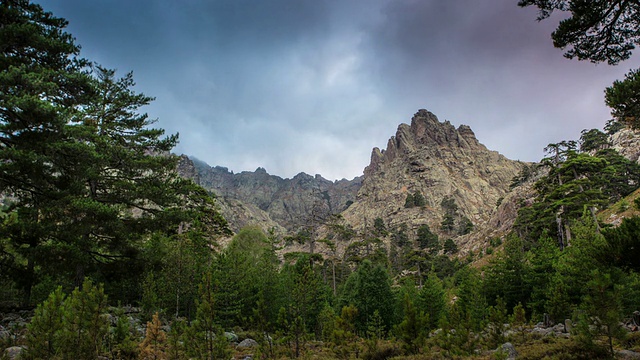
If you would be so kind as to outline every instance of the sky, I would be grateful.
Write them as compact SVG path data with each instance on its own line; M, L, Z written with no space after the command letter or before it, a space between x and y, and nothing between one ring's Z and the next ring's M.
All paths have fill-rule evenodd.
M173 150L236 172L265 168L269 173L289 178L303 172L333 180L358 176L369 163L372 147L384 148L400 123L409 123L418 109L426 109L456 126L469 124L481 143L513 160L540 161L546 144L580 137L581 129L602 128L611 115L604 103L604 89L639 64L637 55L617 66L564 59L562 50L553 47L550 35L560 19L558 15L538 23L536 8L519 8L514 0L90 0L39 0L44 9L70 21L67 29L82 47L81 55L105 67L116 69L121 76L133 70L137 90L157 99L140 110L159 120L154 126L179 135L179 145Z

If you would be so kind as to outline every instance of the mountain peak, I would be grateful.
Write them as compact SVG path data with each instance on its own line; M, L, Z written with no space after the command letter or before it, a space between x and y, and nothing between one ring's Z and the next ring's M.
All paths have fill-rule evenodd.
M438 156L443 148L457 148L469 151L476 149L483 151L488 150L476 139L475 134L469 126L465 125L460 125L457 129L448 121L440 122L436 115L424 109L420 109L411 119L411 125L403 123L399 125L396 134L389 139L386 149L382 150L376 147L372 151L370 165L365 168L365 176L379 169L380 163L384 162L388 163L393 161L398 158L403 158L419 149L425 149L433 155Z
M410 124L400 124L395 135L390 138L385 150L374 148L371 155L371 163L365 168L363 184L353 205L345 211L344 216L356 229L365 226L365 219L388 218L391 224L405 223L414 229L425 223L437 230L444 216L443 200L454 201L462 217L466 217L478 228L485 227L495 209L496 202L508 192L511 179L517 174L522 165L517 162L510 160L496 152L489 150L479 142L469 126L461 124L457 129L448 121L440 122L435 114L423 109L413 116ZM420 209L405 209L407 194L421 193L425 199L425 206ZM452 234L441 234L448 237Z

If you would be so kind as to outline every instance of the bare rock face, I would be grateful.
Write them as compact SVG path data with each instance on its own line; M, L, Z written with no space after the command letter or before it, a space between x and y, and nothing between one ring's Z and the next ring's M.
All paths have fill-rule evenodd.
M343 212L343 216L355 229L360 230L372 224L375 218L386 219L388 226L405 222L413 230L426 223L432 230L438 232L445 213L441 203L445 197L453 199L461 214L471 220L475 232L492 226L509 227L515 218L516 204L504 203L502 212L497 212L497 202L508 194L511 181L522 167L522 163L510 160L497 152L489 150L477 140L472 130L466 124L456 128L447 121L441 123L435 115L425 110L419 110L412 119L411 125L401 124L396 133L388 142L386 151L373 148L370 165L365 168L362 186L353 205ZM426 200L426 206L405 208L406 195L420 192ZM458 240L467 242L472 236L468 235ZM440 233L443 238L452 236Z
M199 179L198 172L193 162L188 156L184 154L180 156L177 168L178 173L182 178L192 179L195 183L199 183Z
M413 117L410 125L404 124L399 125L396 135L391 137L385 150L373 148L370 164L364 169L364 176L353 179L330 182L319 175L313 176L301 173L288 180L269 174L262 167L253 172L234 173L223 167L212 167L197 160L184 157L179 171L217 195L222 213L235 231L247 225L257 225L266 230L275 229L278 234L292 233L310 225L328 215L341 213L344 221L360 232L371 228L376 218L381 218L390 229L402 223L408 226L409 234L414 234L421 225L426 224L443 239L452 238L463 253L485 247L489 238L503 235L510 230L521 202L532 195L531 184L519 186L511 192L509 186L524 164L506 158L497 152L489 150L477 140L472 130L464 124L456 128L447 121L441 123L435 115L425 110L420 110ZM446 198L455 203L459 216L467 218L473 225L473 232L461 235L441 230L441 224L446 212L441 202ZM422 206L404 207L407 194L421 193L425 200ZM349 244L338 244L341 250ZM317 235L325 235L321 229Z
M351 180L329 181L319 175L313 176L303 173L298 174L291 179L283 179L277 176L268 174L264 168L259 168L252 172L245 171L236 174L223 167L212 167L200 161L182 157L184 164L178 167L183 176L193 179L200 185L216 194L223 215L229 223L232 230L237 231L246 225L256 225L266 230L273 229L280 234L296 231L314 221L329 214L341 212L355 200L355 196L361 185L361 176Z
M640 163L640 134L633 130L629 128L624 128L610 136L610 140L613 148L628 159L632 161Z

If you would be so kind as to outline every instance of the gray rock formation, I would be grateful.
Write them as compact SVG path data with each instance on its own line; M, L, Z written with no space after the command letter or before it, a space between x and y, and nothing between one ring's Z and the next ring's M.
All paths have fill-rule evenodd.
M421 110L412 117L411 125L401 124L395 136L391 137L385 150L373 148L370 165L364 170L364 181L354 204L343 213L344 217L357 231L371 225L375 218L387 219L388 225L406 223L413 231L423 224L428 224L432 230L438 232L445 213L440 203L446 197L453 198L461 214L471 220L476 231L486 229L493 220L509 227L515 217L515 200L504 203L502 213L496 210L497 201L507 195L511 181L524 164L510 160L495 151L490 151L477 140L472 130L466 124L456 128L447 121L441 123L435 115L425 110ZM405 208L406 194L420 192L426 200L426 205L421 207ZM465 244L472 235L461 236L456 242ZM450 234L440 233L443 238L454 237Z
M218 197L218 203L232 230L237 231L246 225L257 225L266 230L273 228L279 233L294 232L330 214L339 213L348 207L355 200L355 196L361 185L361 176L351 180L329 181L319 175L313 176L303 173L298 174L291 179L283 179L277 176L268 174L265 169L259 168L252 172L245 171L235 174L226 168L217 166L212 167L198 160L192 160L183 155L179 170L181 175L192 179L205 188L214 192Z
M252 348L257 347L259 346L258 342L250 338L248 338L240 342L236 347L237 349L246 348Z
M24 349L23 347L19 346L13 346L5 349L3 358L9 359L10 360L19 359Z
M513 344L509 342L508 342L501 345L498 350L502 351L507 357L508 360L516 359L518 355L518 353Z
M640 162L640 134L633 130L629 128L624 128L613 134L609 138L613 149L617 150L620 154L624 156L630 160L636 162Z
M275 229L278 234L292 233L308 226L318 226L327 215L341 213L344 222L360 232L371 227L376 218L383 218L389 229L405 222L411 237L421 225L426 224L443 239L452 238L463 252L486 246L487 239L507 233L513 223L521 200L532 196L530 182L511 191L509 185L525 164L507 159L497 152L489 150L477 140L472 130L464 124L456 128L447 121L441 123L435 115L425 110L420 110L413 117L410 125L402 124L388 142L386 150L373 149L370 163L364 170L364 176L352 180L328 181L319 175L313 176L301 173L288 180L269 174L262 168L235 174L224 167L212 167L200 161L183 156L179 169L182 175L193 179L202 186L218 195L218 203L231 228L236 231L247 225L257 225L266 230ZM454 200L460 217L467 219L473 224L473 233L463 235L439 230L446 211L441 204L445 198ZM420 192L425 198L425 205L405 208L406 195ZM337 244L342 250L348 244ZM321 229L317 234L324 235Z

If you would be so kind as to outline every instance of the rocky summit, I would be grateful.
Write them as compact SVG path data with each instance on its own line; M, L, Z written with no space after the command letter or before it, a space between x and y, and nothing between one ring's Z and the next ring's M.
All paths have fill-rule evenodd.
M290 179L283 179L259 168L252 172L234 173L223 167L212 167L200 161L183 156L180 172L217 194L222 212L236 231L246 225L257 225L266 230L275 229L279 234L293 233L311 225L320 226L329 214L341 214L345 222L358 232L366 231L377 218L384 219L387 229L405 225L412 235L421 226L425 224L442 238L451 238L464 249L474 247L474 234L483 234L482 238L512 223L517 211L516 201L521 197L509 193L511 180L521 171L523 163L508 159L497 152L489 150L477 140L470 127L462 125L457 128L447 121L441 123L436 116L427 110L419 110L413 117L410 124L400 124L395 136L390 137L386 149L373 148L370 164L364 169L364 176L351 180L329 181L319 175L313 176L301 173ZM410 201L415 197L421 198L417 203Z
M316 223L329 214L340 213L352 204L361 185L362 177L357 177L352 180L329 181L318 175L313 176L301 173L288 180L270 174L263 168L259 168L252 172L233 173L226 168L218 166L212 167L201 161L183 156L179 168L181 175L193 179L200 185L216 194L221 211L229 223L232 230L237 231L245 226L259 226L266 231L274 229L277 234L293 233L312 223Z
M510 190L509 184L523 166L521 162L510 160L497 152L489 150L477 140L470 127L462 125L457 128L447 121L441 123L434 114L425 110L419 110L413 117L410 125L400 124L395 136L390 137L386 150L373 149L370 164L365 168L363 183L354 203L343 214L344 218L358 230L371 225L375 218L385 219L389 228L402 223L414 230L425 223L433 231L445 238L455 238L470 234L463 229L456 229L456 221L464 220L468 230L475 232L486 228L492 218L498 215L497 204ZM407 198L419 193L424 199L424 204L417 206L407 205ZM446 215L454 223L447 226L443 225ZM515 218L515 209L504 216Z

